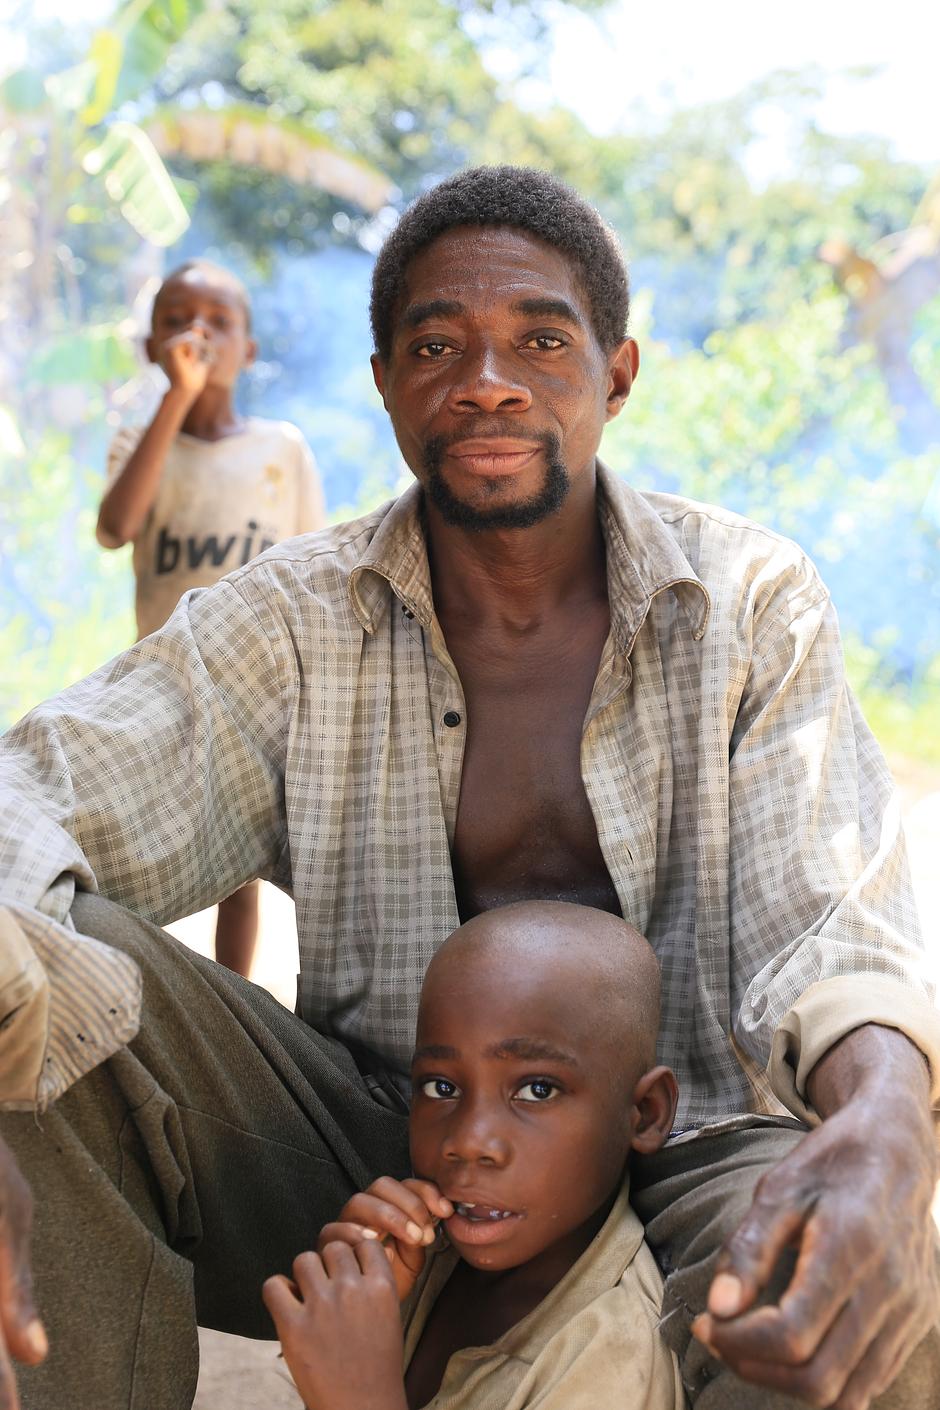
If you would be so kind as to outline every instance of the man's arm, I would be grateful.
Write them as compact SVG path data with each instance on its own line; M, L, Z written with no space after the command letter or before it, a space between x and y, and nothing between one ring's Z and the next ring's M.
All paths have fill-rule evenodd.
M821 1125L761 1183L754 1207L727 1252L734 1279L719 1274L711 1289L709 1312L696 1329L744 1378L845 1410L864 1408L885 1376L892 1377L937 1312L929 1208L935 1179L929 1102L940 1086L940 1020L932 1005L891 778L846 685L836 615L810 566L766 579L753 615L749 670L733 730L729 771L732 1007L730 1017L738 1048L751 1057L755 1076L798 1115ZM796 1273L779 1307L746 1311L787 1241L799 1247ZM894 1287L902 1262L906 1290Z
M807 1091L823 1123L760 1182L751 1211L728 1246L710 1292L709 1311L697 1322L695 1332L745 1380L839 1410L863 1410L889 1386L940 1312L934 1235L930 1212L938 1175L937 1149L929 1101L930 1081L924 1057L902 1033L870 1024L847 1035L814 1066ZM779 1304L750 1310L783 1251L796 1242L800 1251L794 1276Z
M136 1028L136 968L107 947L76 935L68 920L74 889L97 890L158 923L193 912L259 875L271 875L286 844L283 765L294 666L274 631L268 631L240 590L228 583L185 597L165 627L89 677L30 713L0 742L0 904L7 918L0 939L0 1106L41 1107L131 1036ZM44 981L48 999L31 1092L11 1036L30 1011L23 1005ZM89 1031L95 1042L80 1043L73 1035Z

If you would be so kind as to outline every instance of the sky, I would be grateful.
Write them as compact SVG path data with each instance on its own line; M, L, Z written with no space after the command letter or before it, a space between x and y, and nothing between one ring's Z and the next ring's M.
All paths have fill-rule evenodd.
M940 20L925 0L790 0L785 6L746 0L659 0L616 0L596 20L554 4L552 56L545 72L524 82L523 96L534 107L553 100L572 107L595 132L630 130L641 116L730 96L775 69L820 66L831 75L817 113L821 127L835 133L870 132L891 140L899 158L940 164L940 89L936 77ZM785 163L786 125L769 113L760 161L768 172ZM15 25L6 26L23 0L0 0L0 25L7 68L17 48ZM31 14L74 20L75 0L32 0ZM507 77L516 73L518 55L492 46L486 50L488 66ZM114 10L114 0L83 0L81 11L85 23L104 19ZM840 77L842 70L868 65L877 71L862 80Z

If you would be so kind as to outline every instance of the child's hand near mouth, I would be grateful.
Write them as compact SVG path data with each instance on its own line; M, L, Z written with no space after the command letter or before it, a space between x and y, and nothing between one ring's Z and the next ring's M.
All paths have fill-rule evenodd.
M383 1243L394 1278L399 1301L403 1301L411 1292L424 1265L426 1248L433 1243L437 1224L453 1215L454 1207L432 1182L413 1178L399 1181L391 1177L381 1177L365 1190L353 1196L343 1208L337 1221L324 1226L319 1236L317 1248L320 1254L329 1243L342 1242L354 1247L364 1240L379 1240Z

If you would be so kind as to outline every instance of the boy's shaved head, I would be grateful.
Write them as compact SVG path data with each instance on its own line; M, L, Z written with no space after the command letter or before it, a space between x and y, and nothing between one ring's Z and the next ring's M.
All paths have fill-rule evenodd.
M668 1068L654 1066L659 1012L659 969L650 946L634 927L607 912L560 902L525 902L485 912L465 924L446 941L430 963L422 990L412 1067L411 1150L414 1173L435 1183L456 1210L447 1225L448 1238L461 1257L479 1270L501 1271L528 1263L530 1275L551 1289L599 1229L621 1184L632 1152L652 1153L667 1139L676 1108L676 1081Z
M168 286L184 281L187 275L199 278L203 283L218 287L232 296L244 314L246 330L251 332L252 318L250 300L246 287L240 279L230 271L212 261L201 258L194 258L185 261L167 274L154 299L155 310Z
M607 912L563 902L537 901L519 903L481 913L460 927L444 943L429 964L421 999L443 998L449 989L458 1000L468 976L482 970L503 972L507 986L527 982L559 990L572 1013L573 1026L581 1019L590 1025L595 1040L621 1056L631 1073L654 1065L660 1010L660 966L647 940L631 924Z

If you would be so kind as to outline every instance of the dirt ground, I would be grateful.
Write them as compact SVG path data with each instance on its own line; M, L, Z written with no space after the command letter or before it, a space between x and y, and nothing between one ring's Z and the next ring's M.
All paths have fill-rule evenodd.
M200 1329L201 1370L194 1410L302 1410L302 1402L293 1387L275 1343L260 1342ZM940 771L928 773L902 760L892 761L901 789L910 858L925 927L933 940L934 967L940 980L940 874L936 859L940 853ZM274 888L263 887L260 938L252 978L267 987L288 1006L293 1007L296 987L297 945L292 903ZM177 936L204 953L211 953L214 912L205 912L169 927Z

